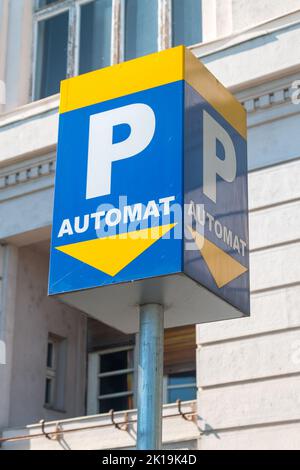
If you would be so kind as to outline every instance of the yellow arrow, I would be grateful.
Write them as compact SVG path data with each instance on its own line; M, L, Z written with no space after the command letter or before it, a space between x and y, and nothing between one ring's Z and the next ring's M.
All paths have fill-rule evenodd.
M224 286L247 271L248 269L207 239L189 226L188 228L192 235L198 248L206 263L210 272L219 288Z
M172 229L177 224L169 224L161 226L145 229L97 239L56 247L56 249L109 275L113 277L117 274L131 262Z

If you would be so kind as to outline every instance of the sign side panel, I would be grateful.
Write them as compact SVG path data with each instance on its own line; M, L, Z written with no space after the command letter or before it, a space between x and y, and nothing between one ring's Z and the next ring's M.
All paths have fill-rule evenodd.
M186 274L247 315L250 311L249 290L249 251L248 218L247 161L247 141L197 92L189 84L185 84L185 153L184 176L185 224L184 261ZM236 159L236 169L234 165L234 155Z
M185 66L184 79L191 86L244 138L247 139L246 111L236 98L234 97L194 55L191 51L185 48Z

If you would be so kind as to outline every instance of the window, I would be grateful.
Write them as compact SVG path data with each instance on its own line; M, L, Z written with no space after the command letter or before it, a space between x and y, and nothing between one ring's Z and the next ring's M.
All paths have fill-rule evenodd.
M46 368L45 391L45 396L44 403L45 407L59 410L63 410L64 406L64 396L65 374L66 350L66 340L55 335L49 334L47 345Z
M68 33L68 25L69 17L67 12L52 17L39 22L37 34L38 36L37 62L36 79L36 96L42 98L59 92L60 81L66 77L67 69L67 55Z
M136 394L137 376L135 345L131 343L130 345L89 353L88 366L87 412L89 415L101 413L106 413L112 409L119 411L135 408L137 400ZM184 401L196 399L196 331L195 326L188 326L166 329L164 336L164 403L175 403L177 399ZM94 335L93 341L99 347L99 343ZM98 335L103 340L100 329ZM95 332L95 326L92 331Z
M201 4L201 0L172 0L172 43L174 46L182 44L187 46L201 42L202 38Z
M174 403L178 399L184 401L195 400L197 392L196 381L196 370L191 370L189 371L181 372L169 374L169 375L165 377L165 403Z
M111 0L98 0L83 4L80 8L80 30L79 53L79 74L81 74L110 65L111 41L112 4Z
M125 60L133 59L133 58L151 53L156 51L158 47L157 35L158 23L158 18L157 14L158 4L157 0L127 0L125 4Z
M165 330L164 341L164 403L174 403L178 399L184 401L196 399L197 392L196 381L196 329L194 325L188 326L172 328Z
M180 44L190 45L201 41L202 37L201 12L201 0L36 0L34 16L35 33L33 99L41 99L59 92L60 82L64 78L87 72L116 63Z
M61 80L71 76L88 72L111 64L112 19L112 10L113 0L37 0L35 14L35 63L33 93L33 99L41 99L59 92Z
M88 407L91 413L106 413L113 409L116 411L126 410L134 407L134 351L133 347L126 347L113 349L92 354L89 366L89 386L91 387L89 391ZM95 366L97 371L95 389L91 382L95 376Z

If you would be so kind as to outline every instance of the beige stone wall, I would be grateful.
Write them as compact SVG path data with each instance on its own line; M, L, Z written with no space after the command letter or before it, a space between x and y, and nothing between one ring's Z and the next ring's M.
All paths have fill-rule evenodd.
M234 31L246 29L252 26L289 13L298 9L300 5L298 0L279 1L277 0L229 0L233 4L232 5L232 23ZM221 4L228 1L226 0L219 0Z
M199 411L201 416L214 432L203 437L200 442L203 449L300 449L299 423L300 419L300 319L299 311L300 293L300 226L299 222L300 210L300 160L294 161L251 173L249 179L250 203L250 243L252 251L250 256L251 278L251 318L198 326L198 363Z
M13 371L11 386L11 398L9 426L18 426L36 422L42 419L51 420L84 415L86 344L86 317L81 313L52 298L47 298L48 262L49 254L42 244L42 248L26 247L20 249L18 268L13 361L12 367ZM46 355L48 332L67 339L66 389L65 394L65 412L57 412L43 408L45 389Z
M9 424L10 397L11 387L11 382L13 374L12 365L13 360L14 340L15 310L15 306L17 282L18 251L14 246L0 244L0 338L5 354L5 364L0 364L0 429L6 428Z

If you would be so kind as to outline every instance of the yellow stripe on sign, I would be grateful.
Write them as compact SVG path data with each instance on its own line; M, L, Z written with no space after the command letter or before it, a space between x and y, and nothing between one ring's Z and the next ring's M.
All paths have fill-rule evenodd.
M219 114L245 139L247 138L247 128L246 111L236 98L223 86L195 56L192 52L185 48L185 72L184 77L186 82L194 88Z
M117 274L152 245L160 239L172 229L177 224L168 224L162 226L149 228L111 236L67 245L58 247L56 249L80 261L113 277Z
M177 81L183 80L184 46L179 46L174 48L105 68L76 77L62 81L61 86L61 90L60 113L63 113L98 103L131 94Z
M210 272L219 288L223 287L244 273L249 270L222 250L216 245L208 240L202 235L197 232L190 227L188 227L200 252L204 259Z
M190 51L183 46L173 48L102 69L61 81L60 114L70 111L149 89L175 82L183 79L196 90L243 138L247 138L246 112L242 105L235 98L209 71Z

